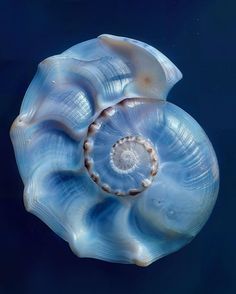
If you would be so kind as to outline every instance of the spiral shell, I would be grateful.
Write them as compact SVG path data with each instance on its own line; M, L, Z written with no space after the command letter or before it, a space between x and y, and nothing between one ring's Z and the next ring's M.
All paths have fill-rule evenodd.
M24 193L24 201L26 209L40 218L59 235L70 244L73 251L80 257L91 257L108 261L124 263L133 263L144 266L180 248L192 240L208 219L217 197L219 182L219 175L216 157L212 146L205 133L194 119L180 108L165 100L170 89L183 76L174 64L156 49L144 43L131 39L109 35L102 35L97 38L76 45L59 55L53 56L40 63L38 70L25 95L19 115L14 122L11 129L11 136L20 173L25 186Z

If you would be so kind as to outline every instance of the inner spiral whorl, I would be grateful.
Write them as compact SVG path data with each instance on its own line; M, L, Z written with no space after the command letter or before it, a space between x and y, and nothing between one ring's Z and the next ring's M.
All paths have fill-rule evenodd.
M112 147L110 155L110 162L112 167L117 173L126 174L134 171L143 161L150 160L152 163L152 168L154 172L157 168L155 161L156 157L155 152L150 144L142 138L134 136L128 136L117 141ZM149 158L149 153L152 153L153 158Z
M135 107L140 105L134 98L134 101L122 102L106 110L90 125L87 137L84 143L85 159L85 165L92 180L106 192L120 196L136 195L150 186L157 173L158 167L158 160L156 151L149 139L139 135L131 135L125 136L125 133L133 133L135 128L132 125L126 126L126 122L131 121L130 118ZM120 123L121 118L123 125Z
M110 155L110 162L114 170L119 173L128 173L134 170L137 166L139 162L139 156L136 144L132 141L129 141L127 137L118 141L113 146Z

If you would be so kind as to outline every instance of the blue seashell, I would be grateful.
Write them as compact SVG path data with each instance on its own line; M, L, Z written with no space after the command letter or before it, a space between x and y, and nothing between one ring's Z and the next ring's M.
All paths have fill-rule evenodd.
M177 250L192 240L206 222L216 201L219 183L219 176L217 160L211 144L203 130L191 116L175 105L166 101L166 97L170 89L183 76L174 64L155 48L136 40L108 35L102 35L97 38L76 45L59 55L53 56L40 63L38 70L24 97L20 112L11 129L11 136L20 173L25 186L24 201L26 209L40 218L53 230L70 244L73 251L80 257L90 257L113 262L130 263L145 266L162 257Z

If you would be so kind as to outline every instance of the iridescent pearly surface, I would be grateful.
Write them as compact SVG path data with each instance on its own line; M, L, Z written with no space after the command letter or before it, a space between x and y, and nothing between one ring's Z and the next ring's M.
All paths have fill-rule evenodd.
M166 101L166 96L173 85L182 78L182 74L171 61L156 49L144 43L131 39L109 35L102 35L97 38L76 45L59 55L52 56L39 64L38 70L25 95L19 115L14 122L11 129L11 136L20 173L25 186L24 193L24 201L26 209L37 216L66 241L78 256L96 258L112 262L129 263L145 266L162 257L177 250L192 240L208 219L217 198L219 179L217 160L211 144L205 133L195 120L183 110L173 104Z

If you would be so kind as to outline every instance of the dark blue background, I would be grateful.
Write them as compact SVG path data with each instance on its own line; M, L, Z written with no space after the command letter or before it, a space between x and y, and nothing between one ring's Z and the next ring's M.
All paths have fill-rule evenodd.
M19 294L58 293L159 293L225 293L236 293L236 171L236 99L235 91L236 77L235 72L236 64L235 49L236 31L235 20L236 2L224 0L194 1L189 0L171 1L88 0L34 1L8 0L0 2L0 146L1 150L0 201L0 294L15 293ZM23 96L36 70L37 64L44 58L61 52L74 44L95 37L102 33L110 33L139 39L156 47L173 61L183 73L184 79L173 88L168 99L192 115L205 130L213 144L218 157L221 175L220 193L213 213L206 225L197 237L183 249L160 260L145 269L130 265L113 264L91 259L79 259L70 250L66 243L57 236L37 218L25 211L22 200L23 186L18 173L8 132L13 119L17 116Z

